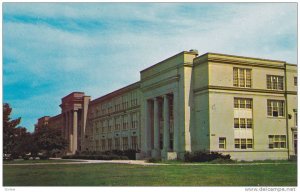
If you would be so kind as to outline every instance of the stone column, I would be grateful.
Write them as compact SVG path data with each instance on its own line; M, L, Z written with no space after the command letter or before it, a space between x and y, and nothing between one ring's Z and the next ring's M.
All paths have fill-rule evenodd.
M178 105L178 94L179 93L175 92L173 94L173 112L174 120L173 118L174 133L173 144L174 152L179 152L179 124L178 120L179 122Z
M66 111L64 114L65 119L64 117L64 137L68 142L68 119Z
M70 112L66 112L68 113L68 129L69 135L68 133L69 141L69 150L72 154L73 144L73 136L72 129L72 125L71 120L72 122L72 117Z
M151 147L151 109L150 104L151 106L150 100L145 100L145 132L144 130L145 136L144 135L145 140L145 144L144 142L146 153L147 153L146 156L150 155Z
M163 130L163 148L164 152L168 152L169 150L169 134L170 136L169 127L170 127L169 124L169 99L167 95L164 95L163 115L164 119Z
M73 110L73 148L72 152L74 155L77 150L77 146L78 148L77 143L77 138L78 140L77 135L78 131L77 116L77 110Z
M154 154L151 156L156 157L160 156L158 154L160 148L159 143L159 105L158 107L159 103L158 98L155 98L154 101Z

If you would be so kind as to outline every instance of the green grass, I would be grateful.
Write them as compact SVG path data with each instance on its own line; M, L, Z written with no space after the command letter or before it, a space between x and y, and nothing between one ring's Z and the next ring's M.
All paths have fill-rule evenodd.
M297 163L291 163L289 164L246 165L163 165L149 166L121 164L89 164L67 165L29 165L23 166L3 165L3 185L6 186L297 186Z

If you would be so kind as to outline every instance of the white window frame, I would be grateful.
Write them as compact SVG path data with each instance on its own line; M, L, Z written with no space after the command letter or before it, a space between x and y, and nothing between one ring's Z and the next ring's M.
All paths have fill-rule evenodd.
M219 137L219 149L226 149L226 137Z
M278 100L268 99L267 102L267 116L272 117L285 117L285 101L283 100ZM280 107L280 102L282 106L282 108L280 108Z
M251 88L252 86L252 69L247 68L243 68L233 67L233 86L236 87Z
M268 136L269 140L269 149L285 149L287 148L286 135L270 135Z
M283 76L275 75L267 75L266 79L267 78L266 82L267 84L267 89L274 90L284 90L284 78Z

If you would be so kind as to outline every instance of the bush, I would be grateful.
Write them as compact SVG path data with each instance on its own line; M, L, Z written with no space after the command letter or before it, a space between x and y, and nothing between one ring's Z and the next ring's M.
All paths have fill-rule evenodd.
M184 156L184 161L187 162L207 162L212 161L216 159L230 160L229 159L231 158L230 155L224 155L220 153L216 152L201 151L198 151L194 152L186 152Z
M151 158L147 160L147 162L152 163L157 163L161 161L161 159L157 158Z
M40 160L48 160L49 158L49 156L45 155L40 155L38 156Z
M129 149L124 151L123 152L123 156L127 156L128 158L128 159L132 160L136 160L136 154L138 151L133 149Z
M88 151L76 152L76 154L74 155L66 156L62 156L62 159L81 159L100 160L135 160L136 158L136 153L139 151L131 149L130 149L122 151L123 150L114 150L101 152L97 151Z
M62 159L78 159L95 160L128 160L128 157L124 156L120 156L113 154L107 155L104 154L100 155L77 155L63 156Z

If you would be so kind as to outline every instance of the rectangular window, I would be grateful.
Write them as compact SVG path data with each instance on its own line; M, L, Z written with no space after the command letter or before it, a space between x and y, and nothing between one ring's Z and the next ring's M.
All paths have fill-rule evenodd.
M128 137L124 137L122 138L123 146L123 150L127 150L128 148Z
M253 122L251 118L234 118L234 128L240 128L245 129L245 128L249 129L253 128Z
M284 101L280 100L267 100L267 112L268 116L275 117L284 117L285 113L284 108Z
M220 137L219 140L219 148L222 149L226 149L226 138L224 137Z
M118 149L119 151L120 147L120 138L115 138L115 149Z
M269 148L272 149L279 149L286 148L286 136L284 135L269 135Z
M294 77L294 86L297 86L297 77Z
M252 109L252 99L246 98L234 98L234 108L235 108L238 109L236 108L248 109Z
M108 139L108 150L112 150L112 139Z
M249 138L236 138L235 141L235 148L238 149L246 149L253 148L253 139Z
M267 89L278 90L283 90L283 76L267 75Z
M252 119L246 119L247 123L246 121L247 128L252 128L253 122L252 124Z
M240 128L246 128L246 122L245 118L240 118Z
M101 142L101 147L103 151L106 149L106 143L105 139L102 139Z
M234 67L233 70L233 86L238 87L252 88L250 87L252 86L251 83L252 79L251 78L251 69L239 68Z
M131 149L133 149L137 150L138 148L137 140L137 136L131 136L131 146L132 144Z
M234 128L239 128L240 126L239 122L239 118L234 118Z

